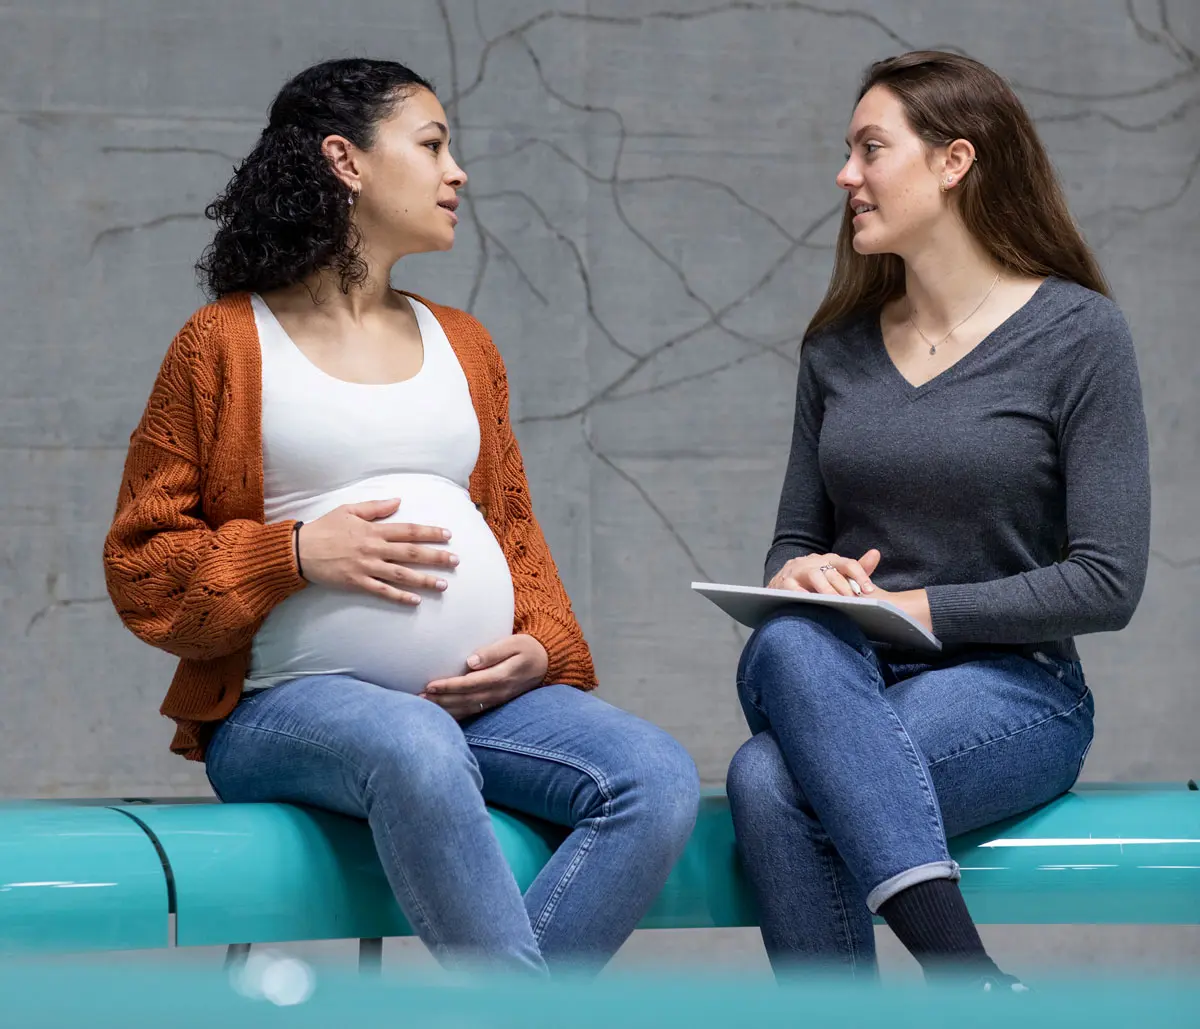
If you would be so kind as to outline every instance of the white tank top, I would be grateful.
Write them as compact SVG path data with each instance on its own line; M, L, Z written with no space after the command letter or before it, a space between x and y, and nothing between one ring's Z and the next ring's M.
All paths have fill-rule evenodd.
M509 565L494 535L470 499L467 485L478 456L480 433L466 378L442 328L428 307L409 299L418 320L424 353L420 372L404 382L381 385L349 383L322 372L297 348L263 300L255 294L252 302L262 355L262 436L266 522L290 519L312 521L343 504L400 497L399 511L387 521L427 524L449 529L454 536L446 546L461 558L458 567L432 570L450 583L446 592L420 591L424 602L414 608L357 591L332 590L311 584L273 608L254 638L246 688L261 688L303 675L339 673L395 690L417 693L433 679L465 673L465 659L477 648L512 633L515 602Z

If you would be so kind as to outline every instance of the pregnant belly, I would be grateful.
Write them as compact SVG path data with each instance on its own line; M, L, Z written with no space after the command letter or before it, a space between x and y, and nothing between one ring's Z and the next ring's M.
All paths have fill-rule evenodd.
M450 584L444 593L421 590L422 603L414 608L357 591L334 590L312 585L288 598L271 612L255 636L248 679L264 685L299 675L344 674L394 690L417 693L434 679L465 673L467 657L479 648L513 632L514 604L511 574L502 550L465 490L448 481L429 476L398 476L348 488L311 501L269 511L271 519L292 517L310 521L345 503L401 497L400 511L384 521L426 524L450 529L452 537L446 547L461 559L457 568L436 570Z

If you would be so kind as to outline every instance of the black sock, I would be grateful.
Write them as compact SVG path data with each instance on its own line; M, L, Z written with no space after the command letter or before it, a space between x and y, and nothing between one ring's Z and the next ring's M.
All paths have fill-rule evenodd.
M918 961L927 975L999 974L999 970L988 956L956 882L950 879L940 878L918 883L901 891L883 903L878 912L902 943Z

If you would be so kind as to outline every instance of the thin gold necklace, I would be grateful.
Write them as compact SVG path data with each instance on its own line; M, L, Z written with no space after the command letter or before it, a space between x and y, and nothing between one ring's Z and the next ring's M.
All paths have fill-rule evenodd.
M931 356L936 354L937 348L945 343L955 331L968 321L981 308L993 291L1000 280L1002 274L998 273L993 282L983 297L971 312L952 327L950 331L946 333L944 337L936 343L931 341L916 324L913 318L913 309L911 299L906 296L908 310L907 319L909 323L929 347L929 352Z

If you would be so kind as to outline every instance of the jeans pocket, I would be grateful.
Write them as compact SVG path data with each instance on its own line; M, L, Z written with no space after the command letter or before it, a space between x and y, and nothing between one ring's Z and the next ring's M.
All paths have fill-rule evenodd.
M1088 687L1084 675L1081 662L1053 657L1041 651L1036 651L1031 654L1031 659L1058 681L1070 689L1081 698L1088 693Z

